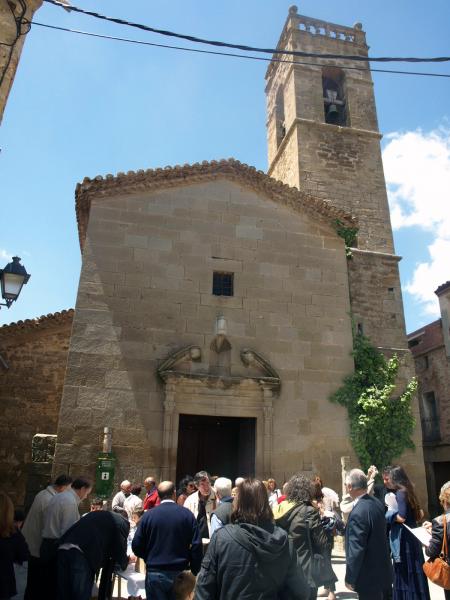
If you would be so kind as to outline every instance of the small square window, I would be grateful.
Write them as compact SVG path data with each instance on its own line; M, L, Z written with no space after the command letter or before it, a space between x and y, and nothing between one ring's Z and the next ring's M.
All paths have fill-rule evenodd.
M234 273L218 272L213 272L213 295L222 296L233 296L234 292Z

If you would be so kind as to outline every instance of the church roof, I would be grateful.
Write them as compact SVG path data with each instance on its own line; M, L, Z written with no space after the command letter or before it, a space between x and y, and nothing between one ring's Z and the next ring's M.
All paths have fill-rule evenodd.
M278 203L294 209L304 211L333 223L337 220L348 226L355 227L357 222L352 216L328 202L307 194L285 184L252 167L233 159L198 163L187 165L135 171L121 172L114 176L110 174L93 178L86 178L76 186L76 210L79 234L80 246L83 250L89 218L90 206L92 198L107 197L114 195L156 191L165 188L200 183L217 179L225 179L239 182L268 197Z

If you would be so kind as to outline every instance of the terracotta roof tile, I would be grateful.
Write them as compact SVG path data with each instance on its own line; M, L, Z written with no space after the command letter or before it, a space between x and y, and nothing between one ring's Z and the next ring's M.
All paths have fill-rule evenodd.
M33 329L40 329L64 323L70 323L73 319L74 313L74 309L67 309L69 310L64 310L32 319L21 320L0 326L0 336L3 334L8 334L13 331L29 331Z
M337 208L328 202L309 195L272 178L263 172L233 159L198 163L191 165L176 166L155 169L121 172L114 176L109 174L104 177L98 176L92 179L86 177L82 183L77 184L75 194L80 246L83 249L89 217L91 198L106 197L116 194L130 194L145 191L154 191L164 188L197 183L222 178L238 181L267 196L273 200L295 209L301 209L329 221L340 220L347 225L357 227L356 220L349 214Z
M441 294L445 291L450 288L450 280L442 284L436 289L434 293L439 296Z

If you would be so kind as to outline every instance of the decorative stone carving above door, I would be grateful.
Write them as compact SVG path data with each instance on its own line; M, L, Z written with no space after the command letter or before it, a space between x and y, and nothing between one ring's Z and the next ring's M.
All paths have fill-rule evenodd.
M275 369L261 354L250 348L243 348L240 352L240 357L245 369L239 373L226 373L218 371L217 368L203 362L203 350L198 346L187 346L172 353L159 365L158 374L165 384L163 439L163 465L161 471L161 478L174 480L176 471L176 459L178 447L179 414L208 415L235 417L254 417L256 421L255 476L268 477L271 473L271 465L273 426L273 400L278 395L281 384L280 377ZM225 346L231 348L229 340L225 337L218 346L219 352Z

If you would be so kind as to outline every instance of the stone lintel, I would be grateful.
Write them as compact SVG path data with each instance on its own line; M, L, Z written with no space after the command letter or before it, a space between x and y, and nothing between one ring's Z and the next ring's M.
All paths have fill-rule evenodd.
M276 378L268 377L230 376L217 375L209 373L205 373L197 372L198 373L175 371L162 371L159 374L166 383L172 383L183 379L206 384L209 387L216 387L220 386L226 388L235 385L256 384L263 388L270 388L276 390L280 388L280 380Z

